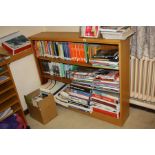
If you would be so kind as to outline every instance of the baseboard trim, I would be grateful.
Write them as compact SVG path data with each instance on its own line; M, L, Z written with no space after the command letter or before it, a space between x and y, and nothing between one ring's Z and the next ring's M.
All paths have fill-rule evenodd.
M130 103L130 107L142 110L153 113L155 113L155 110L154 109L150 109L146 107L144 107Z
M130 98L129 102L131 103L129 104L140 106L138 107L143 107L147 109L155 110L155 104L143 101L137 100L139 99Z

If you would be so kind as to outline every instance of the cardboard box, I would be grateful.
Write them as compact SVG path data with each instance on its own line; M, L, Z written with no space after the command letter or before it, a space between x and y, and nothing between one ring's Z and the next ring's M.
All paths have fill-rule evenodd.
M35 119L44 124L48 123L51 120L55 117L57 116L56 103L55 103L53 95L49 95L42 100L38 102L38 107L34 106L32 102L32 98L33 98L39 95L40 94L40 90L37 90L25 96L25 99L28 107L29 113L30 111L30 116Z

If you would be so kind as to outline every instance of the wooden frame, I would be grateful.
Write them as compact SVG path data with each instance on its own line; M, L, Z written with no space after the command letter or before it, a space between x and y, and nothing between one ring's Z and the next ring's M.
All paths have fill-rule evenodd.
M130 64L129 62L130 54L129 43L129 39L125 40L117 40L97 38L80 38L79 33L73 32L41 32L41 33L34 35L30 37L32 43L33 45L33 41L41 40L42 41L70 42L91 43L97 43L111 46L113 45L118 46L119 54L119 63L120 83L120 117L119 119L113 118L109 116L95 112L91 113L93 114L87 114L89 115L96 118L107 121L116 125L121 126L123 125L129 114L129 69ZM36 58L36 60L39 72L40 78L43 84L48 79L52 79L67 83L69 83L72 81L69 79L51 76L42 73L41 67L40 65L40 61L52 61L66 64L70 64L88 67L92 67L92 65L90 64L85 63L81 63L59 59L50 58L46 57L38 57L40 58ZM81 112L79 110L75 110L73 111L77 111ZM68 108L71 109L73 108Z

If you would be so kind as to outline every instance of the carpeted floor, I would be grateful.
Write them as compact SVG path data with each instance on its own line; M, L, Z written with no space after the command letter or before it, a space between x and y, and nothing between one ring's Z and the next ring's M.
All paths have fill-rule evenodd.
M155 128L155 113L149 112L135 108L130 108L130 114L128 118L123 127L118 127L111 124L107 122L96 119L71 110L69 110L60 106L56 106L58 107L58 116L56 117L48 123L49 124L44 125L35 120L28 115L26 116L29 126L30 124L31 129L118 129L122 128L131 129L150 129Z

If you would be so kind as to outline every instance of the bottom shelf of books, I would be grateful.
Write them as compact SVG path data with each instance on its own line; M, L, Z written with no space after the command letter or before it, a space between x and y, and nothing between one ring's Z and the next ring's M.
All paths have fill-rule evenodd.
M119 71L114 70L100 69L88 68L78 67L74 67L74 69L72 68L67 70L67 76L65 73L65 78L70 80L70 84L65 85L58 93L56 93L54 97L57 104L59 104L67 108L77 111L79 111L86 114L103 120L107 120L112 123L118 125L119 125L120 119L120 104L119 83ZM54 79L59 81L60 75L62 75L62 73L58 73L58 71L57 70L55 75L53 69L52 74L48 70L48 73L46 70L46 78L50 79L50 76L58 77L58 79L56 78Z

